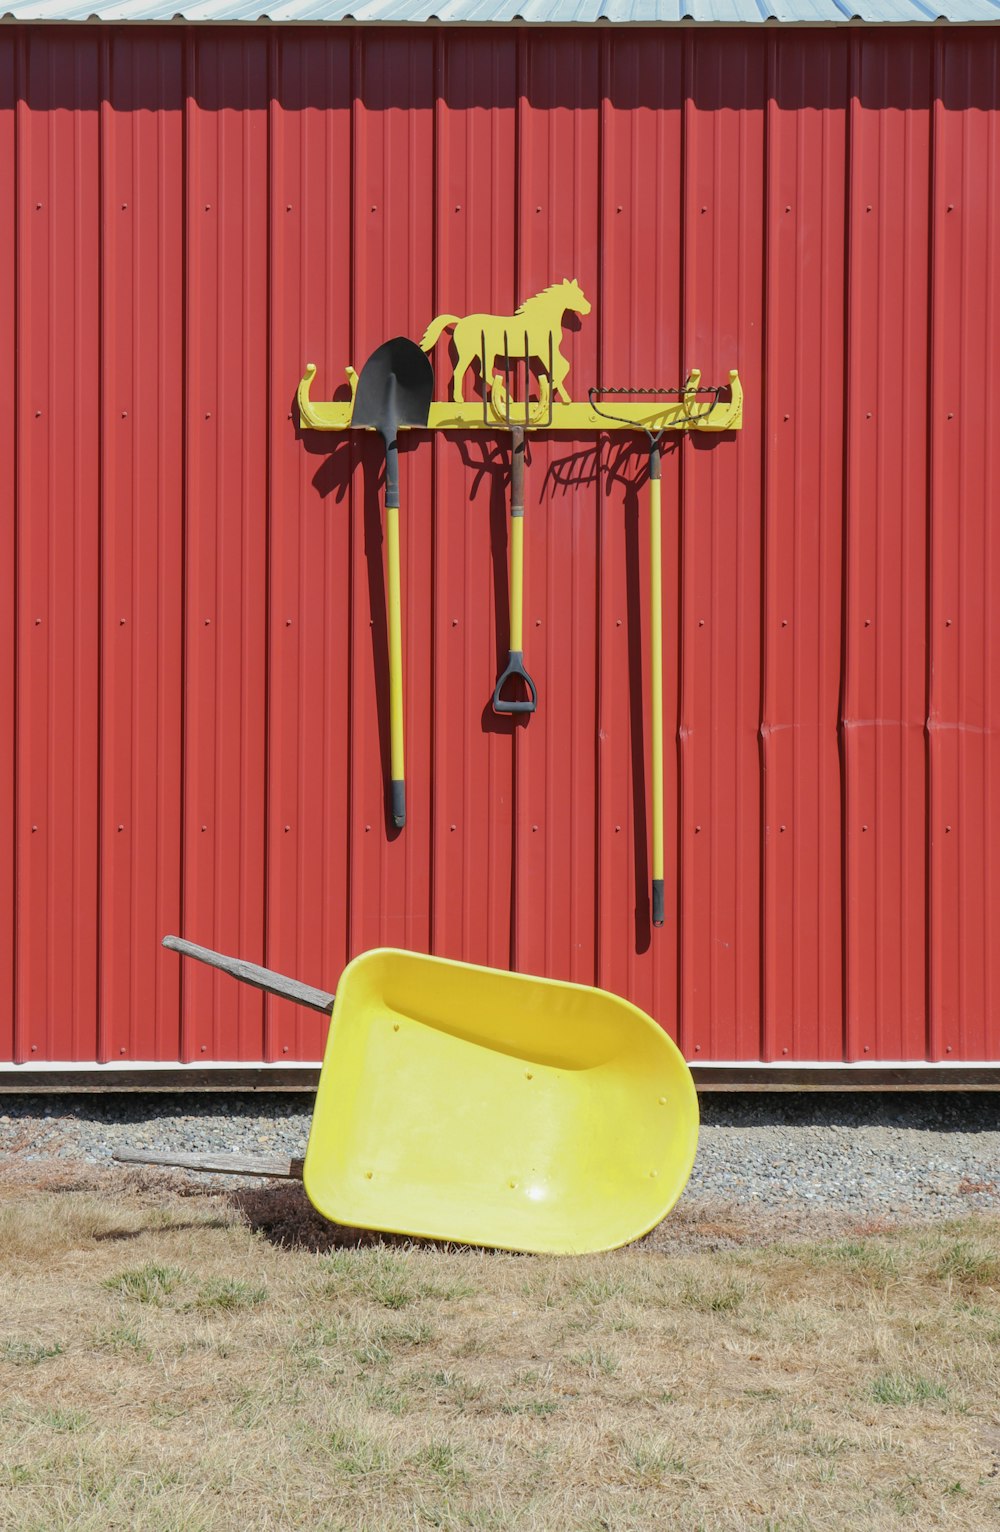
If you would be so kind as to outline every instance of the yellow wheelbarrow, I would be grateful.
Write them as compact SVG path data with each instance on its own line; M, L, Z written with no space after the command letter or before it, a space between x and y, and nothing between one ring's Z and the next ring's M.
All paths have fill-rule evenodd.
M319 1212L338 1224L529 1252L580 1253L615 1248L643 1236L670 1211L688 1180L696 1150L699 1111L692 1077L680 1052L658 1025L632 1004L601 990L391 949L366 951L346 966L335 996L249 963L167 936L163 944L275 995L332 1015L303 1171L306 1193Z

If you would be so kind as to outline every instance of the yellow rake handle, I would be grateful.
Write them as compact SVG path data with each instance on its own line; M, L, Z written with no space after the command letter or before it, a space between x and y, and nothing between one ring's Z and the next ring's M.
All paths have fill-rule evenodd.
M650 451L650 599L652 782L652 920L653 926L662 926L664 922L663 767L663 691L662 640L661 486L659 450L654 444Z

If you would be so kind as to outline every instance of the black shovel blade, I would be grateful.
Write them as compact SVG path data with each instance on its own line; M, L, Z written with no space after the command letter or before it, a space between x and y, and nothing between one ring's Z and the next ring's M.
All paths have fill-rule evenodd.
M353 427L375 427L387 442L394 440L397 426L426 426L433 394L433 371L429 358L416 343L404 336L383 343L369 358L362 369L358 382L351 422Z

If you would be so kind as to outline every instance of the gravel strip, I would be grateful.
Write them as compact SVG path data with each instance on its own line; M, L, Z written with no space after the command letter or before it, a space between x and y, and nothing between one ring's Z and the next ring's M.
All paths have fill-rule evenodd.
M952 1094L792 1095L784 1094L706 1095L701 1098L702 1126L695 1169L681 1205L688 1214L722 1206L755 1213L791 1216L836 1212L860 1219L917 1219L1000 1209L1000 1097L988 1093ZM238 1151L245 1154L302 1156L308 1135L313 1100L308 1094L230 1093L216 1095L116 1094L0 1097L0 1170L47 1164L110 1166L114 1152L125 1147L170 1152ZM218 1185L233 1184L228 1177L195 1178Z

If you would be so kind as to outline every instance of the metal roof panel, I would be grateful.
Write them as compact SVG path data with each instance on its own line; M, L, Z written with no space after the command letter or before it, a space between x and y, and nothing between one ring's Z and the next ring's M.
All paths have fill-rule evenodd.
M16 22L57 22L64 21L234 23L438 23L450 25L476 25L518 22L535 25L573 25L603 22L618 25L696 24L713 25L754 25L764 23L839 25L851 23L917 25L939 22L984 24L1000 22L1000 0L76 0L7 0L1 18Z

